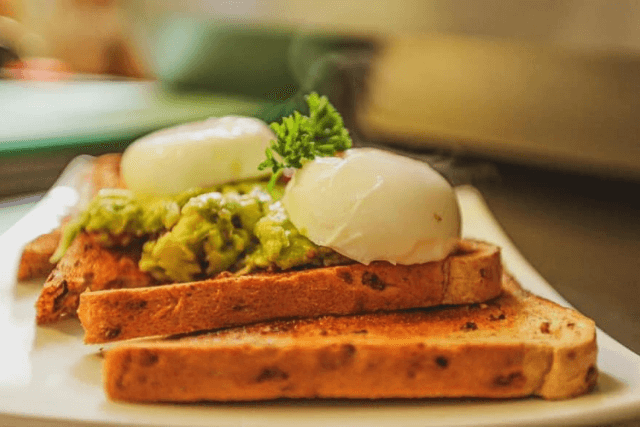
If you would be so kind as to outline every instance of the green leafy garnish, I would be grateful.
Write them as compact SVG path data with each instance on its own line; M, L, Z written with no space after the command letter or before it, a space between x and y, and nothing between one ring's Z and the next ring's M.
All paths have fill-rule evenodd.
M341 116L330 103L326 96L320 96L314 92L306 96L305 99L309 107L309 115L305 116L296 110L293 115L283 118L281 123L275 122L270 125L277 137L266 150L267 159L258 166L259 171L271 167L272 175L267 188L271 193L275 184L286 168L301 168L304 163L317 157L327 157L351 147L352 141Z

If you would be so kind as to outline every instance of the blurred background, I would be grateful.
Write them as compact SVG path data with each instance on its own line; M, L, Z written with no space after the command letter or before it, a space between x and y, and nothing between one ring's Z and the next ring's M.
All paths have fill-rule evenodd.
M640 275L637 271L640 249L640 3L630 0L516 0L295 1L291 0L240 1L226 0L0 0L0 198L1 213L19 215L15 207L35 203L74 155L121 151L134 139L157 128L212 116L241 113L273 121L299 107L302 95L313 89L327 95L343 114L358 144L382 146L429 162L456 184L472 184L478 187L511 238L543 276L571 302L629 348L640 353Z
M0 194L47 188L71 154L123 149L129 141L151 130L175 123L228 113L244 113L272 121L298 106L301 95L313 89L325 93L338 105L358 139L420 150L441 150L459 157L466 155L633 181L640 180L640 102L640 10L636 1L519 0L363 1L235 1L201 0L186 2L171 0L0 0L0 53L2 85L0 89L0 160L9 156L16 165L3 164L5 179L0 185ZM39 175L31 175L26 183L16 166L26 153L33 167L35 157L45 154Z

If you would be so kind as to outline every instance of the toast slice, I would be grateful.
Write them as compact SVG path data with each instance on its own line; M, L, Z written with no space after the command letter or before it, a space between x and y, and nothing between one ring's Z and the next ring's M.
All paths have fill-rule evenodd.
M69 218L62 221L62 225L48 233L39 236L24 246L18 268L17 280L22 281L45 277L54 269L55 265L49 262L57 247L62 234L62 226ZM121 154L106 154L98 157L93 160L91 170L84 179L88 187L87 196L92 198L101 188L124 188L124 184L120 177L120 166Z
M111 153L101 155L95 158L93 168L92 168L90 181L93 187L93 194L96 194L100 189L107 188L125 188L125 185L120 173L120 167L122 155L121 153Z
M535 395L548 399L562 399L586 393L597 383L595 323L575 311L535 296L521 289L511 277L503 276L503 295L486 303L338 317L326 316L314 319L283 320L159 340L140 340L113 347L106 352L103 368L104 385L108 396L115 400L138 402L242 401L282 398L396 398L463 397L507 398Z
M460 243L458 251L442 261L407 266L376 262L366 265L356 263L345 265L272 273L260 273L241 276L222 275L210 280L145 288L112 290L82 293L77 313L85 331L85 343L98 343L140 337L176 334L238 325L279 318L300 317L313 317L328 314L347 314L434 306L444 304L464 304L482 302L495 297L501 293L501 261L499 247L485 243L466 240Z
M41 325L55 322L66 317L75 317L79 302L80 294L86 290L96 290L151 286L158 283L149 275L139 270L138 263L141 251L140 246L133 245L124 249L106 249L93 240L92 236L86 233L80 233L70 246L65 254L48 277L36 303L36 322Z
M61 235L61 228L59 227L48 233L39 236L33 240L27 243L23 249L18 268L17 279L20 281L24 281L38 278L45 277L53 270L54 266L49 260L57 248Z

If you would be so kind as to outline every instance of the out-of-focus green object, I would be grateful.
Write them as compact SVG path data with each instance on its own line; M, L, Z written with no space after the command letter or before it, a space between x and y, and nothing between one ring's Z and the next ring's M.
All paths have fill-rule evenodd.
M6 81L0 82L0 156L12 153L115 141L129 141L156 129L180 123L229 114L254 116L269 122L290 114L293 110L306 107L302 96L312 90L325 89L331 85L335 58L345 52L365 46L362 42L331 36L314 35L282 28L233 24L184 17L169 20L153 28L153 33L147 34L152 63L159 82L123 81L79 81L30 83Z
M278 107L278 103L262 99L252 99L240 96L170 91L154 82L112 81L43 82L33 83L2 81L0 88L0 157L39 151L133 140L137 137L156 129L183 122L230 114L257 116Z
M213 23L193 18L185 17L169 20L159 27L151 50L152 62L159 80L168 85L184 88L205 89L219 93L238 94L277 100L287 99L295 93L298 87L298 83L288 65L288 54L293 36L289 31L223 23Z
M162 11L161 7L155 9L148 7L144 8L144 2L134 2L125 6L136 45L150 68L160 81L172 87L205 89L219 93L232 93L273 100L287 100L299 90L310 91L309 83L318 80L317 74L324 70L317 66L330 55L364 47L365 43L358 38L320 31L312 31L290 26L240 20L218 19L213 15L204 18L193 13Z
M59 82L0 81L0 195L48 188L62 168L73 156L84 153L98 154L123 150L131 141L149 132L176 124L231 114L257 117L267 122L276 121L296 110L307 108L302 96L312 90L329 95L338 80L336 71L343 57L355 49L368 48L366 43L333 35L314 34L282 27L224 22L185 16L170 16L144 26L145 32L139 37L138 44L146 47L146 59L158 78L158 82L91 80L81 79Z

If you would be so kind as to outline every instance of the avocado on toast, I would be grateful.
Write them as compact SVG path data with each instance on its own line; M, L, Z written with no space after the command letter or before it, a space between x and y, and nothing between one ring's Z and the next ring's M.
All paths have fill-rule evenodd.
M459 243L456 251L443 260L413 265L393 265L387 262L374 262L367 266L348 259L339 258L336 266L303 265L287 270L256 271L241 275L225 271L211 277L205 277L180 283L162 280L139 268L143 243L136 239L124 246L115 245L105 246L97 233L79 232L47 279L37 303L37 323L42 324L51 323L68 316L75 316L79 305L87 342L102 342L154 335L174 334L228 326L276 318L356 313L450 304L463 304L479 302L499 296L501 268L499 248L489 244L464 240ZM119 178L119 156L113 155L97 161L91 178L94 188L123 185Z
M182 194L152 194L132 189L102 190L67 229L53 258L60 261L48 278L36 306L38 324L78 315L85 331L85 343L102 343L133 339L107 349L103 372L106 392L111 399L138 402L238 401L283 398L391 398L470 397L505 398L536 395L548 399L562 399L588 392L597 382L595 324L578 313L530 294L503 270L498 246L460 238L460 218L455 193L446 180L423 163L376 150L348 150L351 142L339 116L317 94L309 97L310 116L295 115L271 127L278 134L260 168L273 168L270 182L223 180L219 187L189 188ZM287 167L301 168L279 195L275 185ZM104 185L122 187L116 160ZM173 143L178 131L156 142ZM316 163L314 156L329 157Z

